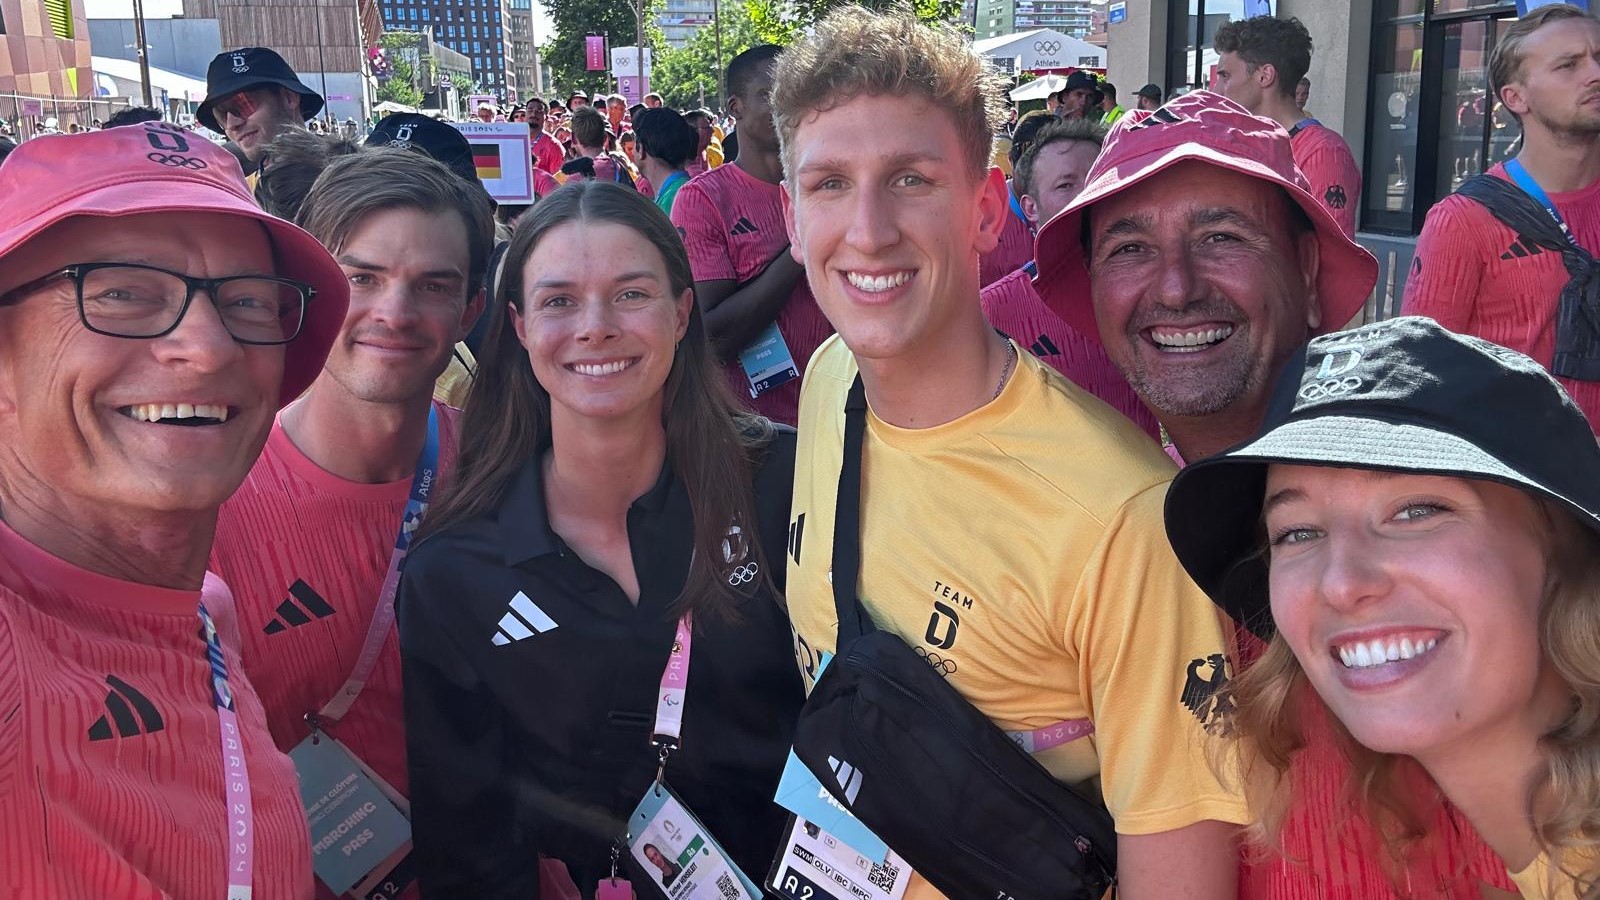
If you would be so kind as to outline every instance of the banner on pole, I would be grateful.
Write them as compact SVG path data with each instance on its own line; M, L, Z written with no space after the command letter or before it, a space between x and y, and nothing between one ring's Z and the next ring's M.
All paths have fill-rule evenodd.
M507 122L485 123L473 121L454 124L466 138L471 149L474 166L480 180L491 197L499 203L528 204L533 203L531 137L528 124L524 122Z
M590 71L603 71L605 67L605 36L591 35L586 37L586 69Z

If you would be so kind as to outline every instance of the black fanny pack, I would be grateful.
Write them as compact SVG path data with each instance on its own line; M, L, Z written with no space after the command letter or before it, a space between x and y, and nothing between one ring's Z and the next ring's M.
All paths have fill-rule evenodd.
M896 635L877 629L855 594L860 564L860 475L867 406L859 377L847 397L844 451L837 497L832 580L839 623L836 655L818 680L799 717L794 740L796 755L832 794L935 887L956 900L1099 900L1115 880L1116 833L1106 806L1060 782L947 683L946 679Z

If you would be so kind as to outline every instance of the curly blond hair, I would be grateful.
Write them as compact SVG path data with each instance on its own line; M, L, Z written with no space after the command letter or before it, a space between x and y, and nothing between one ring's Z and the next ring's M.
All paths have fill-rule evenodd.
M803 118L861 96L918 94L952 116L975 179L985 177L992 157L994 134L1004 121L1001 77L975 55L966 39L952 26L922 24L908 11L880 13L855 5L838 8L816 24L814 33L786 49L778 59L770 100L786 173L792 171L792 143Z
M1548 566L1540 622L1541 648L1573 696L1569 715L1540 740L1546 758L1528 786L1528 808L1539 842L1551 859L1554 878L1571 881L1580 900L1600 900L1600 538L1564 507L1543 499L1538 502ZM1320 701L1282 635L1274 635L1259 659L1230 682L1226 690L1235 710L1232 746L1223 746L1215 763L1242 782L1257 820L1246 832L1256 854L1278 849L1291 798L1288 774L1296 754L1305 747L1304 716L1326 715L1339 748L1352 765L1350 800L1378 829L1388 850L1384 864L1392 876L1400 873L1409 854L1429 838L1427 823L1435 820L1437 793L1417 791L1420 768L1411 757L1374 752L1360 745Z

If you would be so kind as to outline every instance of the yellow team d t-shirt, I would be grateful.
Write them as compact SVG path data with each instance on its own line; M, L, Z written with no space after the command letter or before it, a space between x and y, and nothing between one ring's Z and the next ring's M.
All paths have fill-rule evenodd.
M1509 876L1525 900L1578 900L1576 884L1572 877L1556 870L1547 855L1541 855L1520 872L1511 872ZM1570 861L1574 864L1568 867L1582 870L1592 863L1591 859L1578 855Z
M860 597L877 626L897 634L1001 729L1018 732L1083 718L1093 721L1093 734L1035 755L1054 777L1101 792L1121 834L1138 835L1170 831L1205 820L1249 822L1242 795L1220 783L1209 764L1207 731L1226 718L1213 697L1228 676L1220 618L1177 561L1165 537L1161 509L1174 466L1155 443L1124 417L1019 349L1015 374L996 400L953 422L927 429L900 429L869 415L863 460ZM787 592L800 665L811 687L819 651L834 653L837 623L830 578L836 490L842 456L845 397L858 369L848 348L834 335L815 352L802 386ZM918 877L906 896L920 900L941 895Z

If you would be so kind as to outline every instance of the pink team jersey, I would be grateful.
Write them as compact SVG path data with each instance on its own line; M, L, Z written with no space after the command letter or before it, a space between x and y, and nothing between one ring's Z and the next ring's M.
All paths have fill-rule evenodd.
M1402 309L1405 314L1429 316L1455 332L1471 334L1518 351L1547 366L1553 362L1559 297L1570 276L1559 253L1548 251L1516 234L1476 201L1452 194L1431 208L1419 239L1405 289ZM1582 189L1549 196L1566 221L1578 245L1600 255L1600 184L1600 180ZM1594 424L1600 422L1600 382L1562 378L1558 380ZM1506 179L1504 167L1496 165L1489 174Z
M290 750L310 733L304 715L319 710L348 679L365 640L411 488L411 478L383 484L349 482L318 467L296 447L279 422L275 423L262 454L242 486L222 508L210 567L234 588L246 671L259 692L272 737L280 749ZM326 729L402 795L408 794L400 662L397 639L392 627L375 669L349 713ZM440 473L448 473L455 460L458 410L436 402L440 432Z
M541 199L560 187L561 183L557 181L553 175L539 168L534 168L533 173L533 186L536 199Z
M1356 224L1356 211L1361 195L1362 181L1360 171L1347 144L1338 133L1310 119L1313 124L1305 124L1292 134L1291 151L1296 164L1310 184L1311 192L1333 215L1346 235L1354 236Z
M1009 209L999 242L994 249L980 257L980 287L985 287L1016 271L1034 258L1034 230L1018 213L1014 204Z
M0 523L0 896L11 898L115 898L121 900L225 897L227 890L227 825L218 713L212 701L212 677L197 612L202 601L217 625L240 726L253 810L253 887L255 900L302 900L312 895L310 841L293 765L271 742L260 700L243 673L232 597L220 578L208 574L200 590L177 590L130 583L82 569L47 553Z
M536 131L532 140L532 158L535 167L551 175L557 174L565 160L565 154L560 144L550 135L543 131Z
M760 274L780 253L787 253L789 242L782 212L779 186L755 179L736 164L727 164L693 178L676 194L671 217L683 238L696 282L732 280L742 285ZM803 373L812 354L834 331L811 294L805 276L800 276L776 321L799 371ZM796 378L751 400L745 373L736 360L724 366L735 394L760 414L789 425L797 423L800 379Z
M1143 403L1111 361L1097 337L1084 336L1050 310L1033 286L1032 278L1026 270L1020 269L982 289L980 296L983 310L990 324L1028 349L1075 384L1097 397L1133 421L1154 438L1159 439L1159 425L1154 415Z

